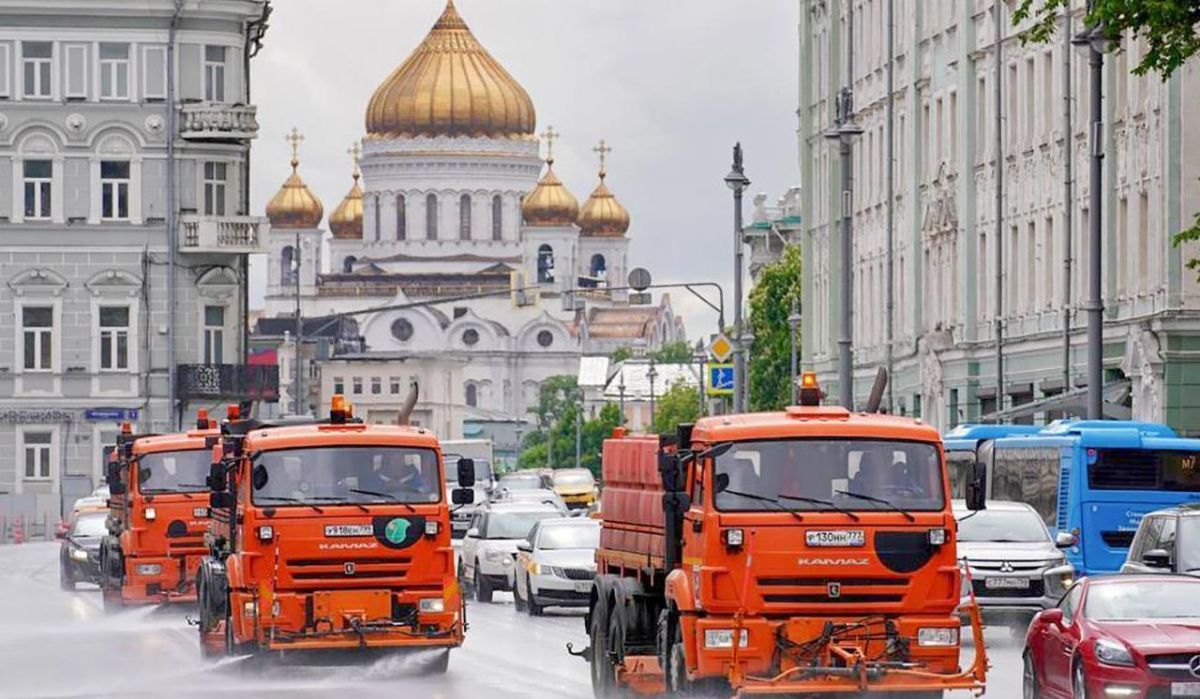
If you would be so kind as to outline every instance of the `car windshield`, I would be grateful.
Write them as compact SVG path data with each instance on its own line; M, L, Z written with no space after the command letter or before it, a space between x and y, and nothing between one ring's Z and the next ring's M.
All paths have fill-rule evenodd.
M203 449L161 452L144 454L138 460L138 491L144 493L198 492L207 490L206 482L211 466L211 451Z
M929 443L895 441L795 439L791 440L738 442L717 457L715 474L728 477L728 485L715 495L715 505L722 511L779 510L781 504L791 510L876 510L937 511L944 507L945 499L942 468L937 447Z
M537 547L542 550L579 549L595 549L599 547L600 526L596 525L585 524L581 525L573 524L574 525L543 526L538 538Z
M335 504L341 502L365 504L390 502L409 503L434 503L440 500L442 493L436 454L431 449L385 446L338 446L264 451L256 457L252 474L252 499L255 504L276 506L285 505Z
M1035 512L1023 510L985 510L970 514L962 514L958 524L958 541L963 542L1028 543L1044 542L1048 540L1048 535L1040 517Z
M106 523L107 515L93 515L81 517L77 519L73 527L71 535L74 537L101 537L107 535Z
M1195 545L1200 539L1200 517L1190 516L1179 517L1175 540L1174 553L1179 557L1178 566L1180 571L1192 573L1200 572L1200 546Z
M1113 580L1089 586L1084 612L1087 618L1100 621L1113 620L1200 618L1200 580L1182 580L1128 581Z
M553 479L555 486L590 486L594 485L594 476L589 472L571 472L567 473L556 473Z
M528 473L526 474L512 474L504 476L500 481L500 485L507 489L513 490L540 489L542 486L541 478L535 473Z
M560 517L559 512L552 510L544 511L510 512L494 512L487 517L486 530L482 533L484 539L525 539L535 523L543 519Z

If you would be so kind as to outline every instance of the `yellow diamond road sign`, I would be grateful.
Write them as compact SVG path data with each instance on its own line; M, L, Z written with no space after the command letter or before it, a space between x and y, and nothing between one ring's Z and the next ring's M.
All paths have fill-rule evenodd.
M733 344L722 332L715 337L708 347L709 353L717 362L725 363L732 354L734 349Z

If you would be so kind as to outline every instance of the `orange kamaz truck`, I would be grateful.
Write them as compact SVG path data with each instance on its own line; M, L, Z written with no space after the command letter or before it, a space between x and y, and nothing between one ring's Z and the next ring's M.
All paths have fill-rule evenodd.
M329 418L304 424L264 424L234 416L222 423L209 480L213 517L209 556L198 571L200 642L204 656L265 653L293 655L321 651L342 651L358 657L406 649L438 650L431 671L445 672L450 650L462 644L466 627L464 602L456 578L442 456L437 438L425 428L367 424L355 419L342 396L334 396ZM454 490L454 500L471 499L474 470L470 459L458 464L460 488Z
M102 541L100 552L101 585L104 607L110 610L138 604L188 602L196 601L195 576L200 560L208 553L203 539L208 528L209 500L206 483L211 457L205 441L216 435L216 425L201 410L195 429L184 433L161 435L135 435L128 423L123 426L107 466L106 481L110 487L108 534Z
M876 695L926 699L956 688L983 692L987 664L978 612L968 609L977 652L969 668L962 669L959 607L961 583L945 461L938 432L913 419L821 407L815 375L805 374L800 404L781 412L707 417L669 437L616 434L603 444L603 524L594 585L586 621L591 647L575 653L589 659L595 696L705 692L745 695ZM972 474L971 506L983 507L982 474Z

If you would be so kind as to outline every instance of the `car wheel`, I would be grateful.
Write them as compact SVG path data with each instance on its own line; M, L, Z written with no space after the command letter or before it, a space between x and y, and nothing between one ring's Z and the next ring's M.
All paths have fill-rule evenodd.
M457 565L457 576L460 587L463 592L464 596L468 596L473 595L473 587L468 582L466 578L464 561L460 558Z
M489 580L480 573L478 564L475 565L475 597L478 602L485 603L491 603L493 598L493 588Z
M1072 675L1072 695L1073 699L1088 699L1085 671L1082 662L1077 660L1074 664Z
M544 607L538 604L532 590L531 582L527 577L527 584L526 588L527 592L526 608L530 616L533 617L541 616L544 611Z
M1023 656L1023 699L1039 699L1040 695L1036 673L1036 669L1034 665L1030 651L1026 650Z
M64 564L60 568L60 586L63 591L75 591L76 583L73 579L68 569Z
M526 611L526 607L524 599L521 593L519 584L514 584L513 594L514 600L514 607L517 612L522 612Z

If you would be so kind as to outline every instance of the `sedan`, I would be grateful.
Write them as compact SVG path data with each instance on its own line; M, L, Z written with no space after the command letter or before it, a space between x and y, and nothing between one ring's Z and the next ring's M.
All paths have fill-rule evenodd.
M561 512L550 505L498 503L477 512L462 542L458 573L461 584L474 591L476 601L490 603L495 591L512 591L515 577L513 568L518 543L527 539L534 525L540 520L561 517Z
M60 582L63 590L74 590L77 582L86 582L99 584L100 575L99 562L99 551L102 538L107 535L107 512L92 512L79 515L69 530L60 535Z
M539 616L547 606L588 606L596 570L595 551L599 546L600 522L592 519L570 518L542 520L534 527L527 540L518 543L514 597L518 611L526 611L532 616Z
M1200 579L1181 576L1126 575L1083 579L1073 585L1057 606L1036 615L1027 632L1024 656L1024 695L1027 699L1093 697L1200 697L1200 676L1192 670L1200 670Z

